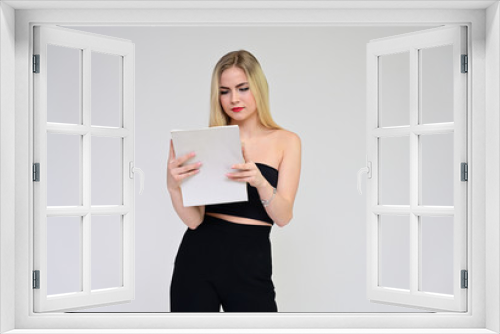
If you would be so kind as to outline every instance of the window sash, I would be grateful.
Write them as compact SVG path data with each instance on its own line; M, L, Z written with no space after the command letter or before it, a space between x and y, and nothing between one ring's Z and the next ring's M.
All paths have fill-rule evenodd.
M434 310L458 311L463 312L467 310L467 290L461 288L461 270L467 270L467 182L460 182L460 162L467 162L466 112L467 108L467 76L460 72L461 54L467 54L465 40L466 28L458 26L447 26L371 41L367 47L367 140L368 160L372 162L372 178L367 181L367 231L368 239L367 256L368 262L367 293L369 300L405 306L411 306ZM421 76L418 53L420 49L443 46L453 44L453 123L419 125L419 80ZM453 217L453 296L419 291L419 284L421 279L420 256L420 236L419 225L421 216L436 216ZM419 204L419 179L421 181L419 136L423 134L453 133L454 150L453 167L454 207L426 206ZM379 122L378 98L379 86L379 56L409 52L409 115L409 125L381 128ZM409 290L405 290L379 286L380 255L379 228L381 214L397 215L408 214L410 219L409 232L409 271L410 279ZM379 198L379 142L382 137L409 137L409 181L410 201L409 205L379 205Z
M40 73L34 74L34 161L40 163L40 181L34 183L34 270L40 271L40 289L34 289L34 312L65 311L90 307L107 305L133 300L135 291L134 282L134 181L129 175L129 167L134 158L134 136L133 71L134 45L129 41L57 27L37 26L34 29L34 54L40 54ZM47 123L47 45L57 45L81 50L81 100L82 124ZM81 291L72 293L49 295L47 283L47 217L80 216L80 261ZM79 206L47 206L47 135L51 133L75 135L80 136L81 162L80 182L82 195L81 202ZM122 60L122 124L118 129L91 125L91 102L90 98L91 86L91 52L98 52L120 56ZM91 220L93 215L121 215L122 261L122 286L107 289L91 290ZM93 136L119 138L121 142L122 205L98 206L91 204L91 141Z

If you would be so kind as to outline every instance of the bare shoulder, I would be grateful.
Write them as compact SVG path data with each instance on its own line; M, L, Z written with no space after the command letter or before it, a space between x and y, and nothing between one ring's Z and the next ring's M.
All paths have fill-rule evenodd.
M279 166L280 178L286 180L286 182L282 182L281 187L278 189L293 202L297 189L300 176L301 166L301 142L300 138L296 133L286 130L278 130L276 134L277 137L277 141L282 150L281 160Z
M291 168L295 169L300 168L301 152L301 141L299 136L295 133L284 129L279 129L281 130L276 130L275 135L277 145L280 149L281 153L280 170L285 169Z
M267 149L261 150L260 153L254 155L260 158L255 161L267 161L269 165L276 166L281 172L283 167L300 165L301 147L301 142L298 135L290 131L282 129L274 129L268 131L261 139L260 144Z
M284 129L276 130L275 134L277 141L280 145L281 146L286 149L295 149L300 148L301 144L301 141L299 136L295 133Z

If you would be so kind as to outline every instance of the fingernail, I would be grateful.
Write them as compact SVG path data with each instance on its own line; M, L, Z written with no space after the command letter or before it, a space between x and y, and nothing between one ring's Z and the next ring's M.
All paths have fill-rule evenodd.
M198 162L197 165L200 166L203 164L200 162Z

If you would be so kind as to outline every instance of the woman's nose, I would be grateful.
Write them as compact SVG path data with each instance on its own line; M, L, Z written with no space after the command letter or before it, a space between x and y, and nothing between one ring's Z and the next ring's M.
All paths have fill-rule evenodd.
M236 103L239 102L239 96L237 90L235 93L234 91L231 95L231 101L232 103Z

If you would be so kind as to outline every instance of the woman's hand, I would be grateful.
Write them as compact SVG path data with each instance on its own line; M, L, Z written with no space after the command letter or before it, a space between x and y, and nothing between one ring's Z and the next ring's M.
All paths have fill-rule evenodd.
M226 174L227 177L235 181L242 182L248 182L252 187L259 188L267 185L268 181L264 178L259 169L254 162L249 161L246 157L244 148L242 147L243 156L246 163L232 165L232 169L239 170L234 172Z
M172 141L171 139L170 144L170 150L169 157L167 165L167 187L169 191L180 189L179 188L183 180L188 177L198 173L201 165L201 162L194 163L181 166L187 161L195 156L194 152L190 153L176 159Z

